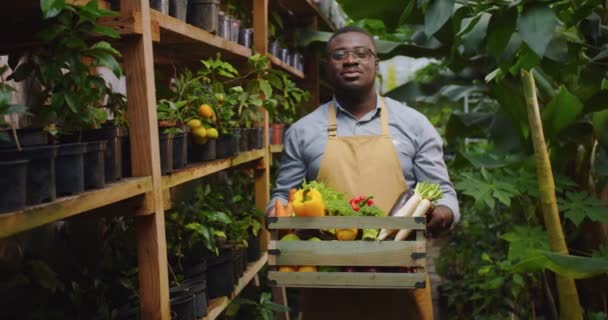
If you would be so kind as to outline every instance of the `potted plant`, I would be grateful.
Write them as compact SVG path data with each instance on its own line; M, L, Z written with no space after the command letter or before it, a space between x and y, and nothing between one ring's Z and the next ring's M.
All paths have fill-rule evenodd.
M242 79L239 75L237 70L230 64L221 60L219 53L216 58L212 58L202 61L202 66L198 73L207 93L205 98L214 113L217 130L216 152L217 158L223 158L236 155L240 151L238 146L240 131L236 129L238 122L236 121L238 115L235 111L242 99L243 93L242 87L238 86L230 86L231 82Z
M270 320L277 319L277 314L288 312L289 308L283 305L272 302L272 294L269 292L261 292L258 301L243 297L235 299L227 308L225 314L230 319L243 319Z
M83 6L66 4L62 1L51 1L50 6L43 6L43 19L41 31L37 33L37 38L41 41L41 45L33 49L27 54L11 76L15 80L20 81L33 73L42 86L43 105L32 111L38 123L46 123L49 133L58 134L57 139L68 144L59 144L57 160L55 164L57 194L68 195L82 192L86 185L90 187L101 187L105 182L103 159L105 141L82 143L82 131L98 127L107 120L107 113L102 105L108 88L102 77L89 71L95 67L107 67L117 76L123 74L116 59L119 54L107 41L86 41L95 36L119 37L117 31L97 25L97 19L116 14L112 11L99 8L96 1L92 1ZM85 170L96 173L84 176ZM86 152L88 160L84 161Z
M181 125L183 122L183 115L187 101L182 100L178 101L174 101L165 99L162 99L157 102L157 115L159 130L159 142L161 162L161 174L167 174L173 170L173 140L175 135L178 134L178 139L183 137L184 130Z

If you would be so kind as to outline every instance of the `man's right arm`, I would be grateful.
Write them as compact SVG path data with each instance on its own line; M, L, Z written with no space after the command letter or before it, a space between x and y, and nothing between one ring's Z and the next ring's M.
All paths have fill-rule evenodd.
M306 165L303 160L301 147L302 143L298 140L297 128L292 127L287 130L284 139L284 147L276 180L276 186L272 193L270 203L267 205L266 210L267 215L274 215L274 204L276 199L279 199L283 205L287 204L288 195L291 188L298 188L306 175Z

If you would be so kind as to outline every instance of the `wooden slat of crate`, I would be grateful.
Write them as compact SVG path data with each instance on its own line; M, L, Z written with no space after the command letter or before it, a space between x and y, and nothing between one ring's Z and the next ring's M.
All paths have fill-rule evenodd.
M287 272L268 271L268 278L273 285L287 287L333 288L358 288L391 289L416 288L421 288L425 286L426 273L377 273L355 272Z
M269 241L269 265L292 265L337 266L413 266L422 267L426 264L424 257L419 255L426 253L426 243L422 241ZM417 254L418 258L414 259Z
M272 218L268 218L268 229L320 229L343 228L355 228L359 229L374 228L404 229L423 230L426 228L424 216L420 218L404 217L355 217L333 216L327 216L323 217L294 217Z

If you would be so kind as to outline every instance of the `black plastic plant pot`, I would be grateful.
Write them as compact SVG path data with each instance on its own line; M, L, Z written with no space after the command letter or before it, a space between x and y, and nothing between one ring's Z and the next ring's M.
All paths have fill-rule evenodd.
M0 161L0 214L24 208L26 203L27 168L28 162L27 160L16 160L12 161Z
M121 138L122 142L121 148L122 150L122 177L126 178L127 177L131 177L132 175L131 162L130 141L130 136L126 135Z
M45 202L52 201L56 198L55 179L55 171L54 166L57 153L57 146L52 145L48 146L37 146L24 148L20 151L16 149L4 150L0 150L0 161L15 160L28 160L27 171L27 186L26 205L33 205Z
M150 8L162 12L160 13L169 14L169 0L150 0Z
M218 12L220 4L220 0L189 0L188 4L187 15L187 22L202 29L212 33L217 33L219 25L218 16Z
M211 299L224 296L229 296L232 292L234 288L234 266L232 262L232 251L228 250L221 253L219 256L211 255L207 257L207 290L208 298Z
M217 140L216 145L216 154L218 159L230 157L237 155L239 151L239 141L238 136L229 134L227 135L220 135Z
M198 162L215 160L217 157L217 148L216 150L217 142L215 139L208 139L205 144L192 144L193 159Z
M194 301L195 299L195 295L191 294L183 294L170 299L171 311L176 313L176 319L181 320L196 320L195 307Z
M107 141L104 154L105 168L105 177L106 183L113 182L122 178L123 176L123 141L126 134L125 130L122 128L114 126L109 126L101 128L85 131L82 132L83 141L99 141L103 140Z
M248 262L248 254L247 247L243 247L242 249L241 247L241 265L243 273L247 270Z
M248 134L248 129L246 128L240 128L239 146L239 150L240 152L244 152L250 150Z
M237 249L233 251L232 259L233 269L233 279L234 285L237 285L238 281L242 275L243 273L241 261L242 254L240 250L241 249Z
M187 139L186 133L178 133L174 135L172 141L173 145L172 148L173 152L172 153L172 169L175 170L183 168L186 164L187 160L187 149L185 153L183 148L188 146L185 145L185 139Z
M174 133L164 133L159 135L159 140L161 167L161 173L164 175L168 174L172 170L173 166L173 139Z
M203 259L199 260L199 261L188 266L184 266L184 268L183 272L185 277L189 279L198 280L205 280L206 278L207 265L206 260Z
M180 20L185 22L187 17L188 1L189 0L169 0L169 14L174 17Z
M251 128L249 134L249 145L251 149L262 149L264 146L264 132L261 127L257 127L255 128Z
M181 283L179 287L182 291L180 292L194 295L195 314L196 318L200 318L204 317L207 313L207 289L206 280L202 279L187 279Z
M260 246L259 235L257 236L252 235L254 234L250 234L249 238L246 240L248 241L247 254L248 262L251 262L259 260L261 256Z
M252 47L253 35L253 29L251 28L243 28L239 30L239 34L238 43L246 47L250 48Z
M84 167L85 189L91 189L102 188L105 184L105 157L106 141L94 141L92 142L87 142L87 146L84 158Z
M57 155L55 162L56 192L58 196L64 196L77 194L84 191L84 154L86 150L86 143L72 143L68 144L59 144Z
M36 128L24 128L22 129L17 129L16 132L18 141L20 146L24 147L42 145L47 145L49 141L47 132L43 131L42 129ZM5 131L8 137L8 141L0 140L0 149L9 148L16 148L17 146L12 131Z

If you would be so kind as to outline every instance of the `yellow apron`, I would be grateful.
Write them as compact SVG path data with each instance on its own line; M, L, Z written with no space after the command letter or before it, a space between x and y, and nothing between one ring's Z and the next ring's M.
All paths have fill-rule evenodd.
M328 140L325 152L321 162L317 180L326 183L349 197L373 195L377 205L387 213L400 194L408 189L389 130L388 121L388 110L381 99L381 135L367 136L337 136L336 106L332 103L329 108ZM304 320L318 320L329 319L333 320L414 319L433 319L433 312L430 285L427 277L426 289L401 290L397 289L301 289L301 314Z

